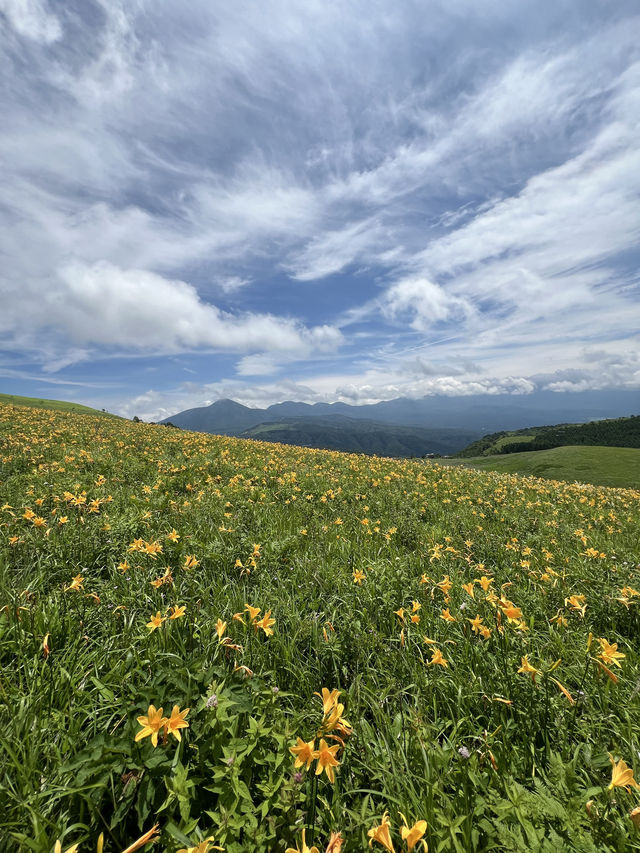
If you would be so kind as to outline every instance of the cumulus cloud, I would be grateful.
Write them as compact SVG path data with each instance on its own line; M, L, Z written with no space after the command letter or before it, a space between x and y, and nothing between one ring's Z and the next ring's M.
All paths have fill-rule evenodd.
M341 332L329 326L306 328L296 320L255 313L232 314L202 300L194 287L184 281L167 279L155 273L143 270L124 270L104 260L91 265L76 262L60 269L55 284L41 294L27 288L15 295L14 318L27 313L36 331L50 331L57 338L63 338L70 357L87 358L91 348L107 346L124 351L166 353L190 351L200 348L235 352L270 351L300 357L337 348L341 342ZM61 358L56 366L64 366Z
M392 285L386 292L382 306L383 313L393 319L409 316L411 326L418 331L426 330L437 324L447 320L463 320L474 313L472 304L466 299L449 294L440 286L425 278L416 276L403 278Z

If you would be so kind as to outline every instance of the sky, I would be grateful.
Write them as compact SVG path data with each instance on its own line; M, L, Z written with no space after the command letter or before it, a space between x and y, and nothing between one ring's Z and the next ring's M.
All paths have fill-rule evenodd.
M153 420L227 396L253 407L286 400L368 403L404 396L488 394L640 387L640 8L635 0L467 0L331 0L224 2L217 0L0 0L0 391L69 400Z

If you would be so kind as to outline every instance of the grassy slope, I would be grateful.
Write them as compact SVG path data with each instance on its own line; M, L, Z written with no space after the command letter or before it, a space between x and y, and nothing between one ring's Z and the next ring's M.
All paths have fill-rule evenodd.
M472 443L457 454L457 458L472 458L501 454L511 445L513 452L527 452L529 448L533 451L545 450L563 446L598 446L640 448L640 415L608 419L583 423L570 423L532 427L504 432L491 433Z
M80 404L71 402L47 399L25 397L0 393L0 404L22 406L33 408L71 412L79 414L104 415L112 417L118 417L111 413L105 412Z
M612 772L609 754L639 769L640 585L637 538L640 494L396 459L382 459L184 432L120 419L0 406L0 849L51 853L58 837L64 849L95 850L99 832L105 832L105 853L121 851L158 821L162 835L157 851L205 848L209 835L229 853L278 853L302 846L302 833L323 852L332 829L344 833L344 853L364 852L387 810L395 851L409 852L400 835L401 818L427 822L425 842L440 853L626 853L640 848L629 813L638 803L638 791L607 790ZM172 735L153 745L138 720L154 707L190 709L181 742ZM323 771L317 756L296 769L290 749L300 739L321 748L320 730L338 753L335 780ZM337 689L354 736L333 741L337 719L326 719L315 691Z
M637 488L640 484L640 450L631 448L602 447L592 446L566 446L546 450L516 453L502 456L476 457L465 459L438 460L447 464L463 464L482 470L532 475L554 480L587 482L596 485Z

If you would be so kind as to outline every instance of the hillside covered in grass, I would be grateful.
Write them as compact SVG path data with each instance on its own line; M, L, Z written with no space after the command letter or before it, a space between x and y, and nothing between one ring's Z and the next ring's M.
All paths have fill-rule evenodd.
M185 432L108 418L0 405L0 835L8 848L50 853L59 838L62 850L95 851L101 833L107 853L159 835L159 851L293 851L316 847L344 851L424 849L446 853L570 850L605 853L639 850L640 650L639 491L601 488L410 461L383 459Z
M452 465L464 464L482 470L527 475L562 481L588 483L596 485L627 488L640 488L640 449L630 448L579 446L563 446L547 450L543 450L496 455L481 456L470 458L441 460L441 464Z
M10 405L58 411L69 412L80 414L86 414L115 417L117 416L107 412L98 410L84 405L73 402L19 396L0 393L0 405Z
M563 446L575 446L579 445L640 448L640 415L620 418L606 419L579 424L560 424L553 426L534 427L518 430L497 432L484 436L455 455L460 458L465 458L545 450Z

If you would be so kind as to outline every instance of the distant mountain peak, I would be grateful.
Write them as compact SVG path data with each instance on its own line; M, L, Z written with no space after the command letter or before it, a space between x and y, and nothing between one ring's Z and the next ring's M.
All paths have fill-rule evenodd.
M243 405L229 398L222 398L211 403L207 408L211 409L215 408L219 410L233 410L238 411L243 410L247 410L249 407Z

